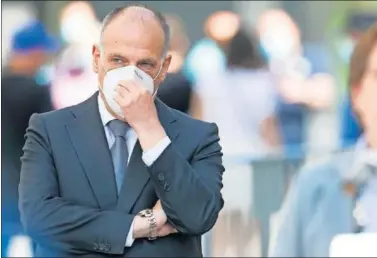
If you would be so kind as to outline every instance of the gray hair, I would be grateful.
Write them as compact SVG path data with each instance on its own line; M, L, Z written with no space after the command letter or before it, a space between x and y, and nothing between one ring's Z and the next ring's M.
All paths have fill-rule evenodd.
M169 26L164 16L159 12L145 5L136 3L131 3L133 4L127 4L120 7L114 9L109 13L106 15L102 22L100 33L100 46L102 50L102 40L103 34L108 25L120 14L130 7L139 7L144 8L152 12L160 25L163 31L164 35L164 40L163 57L165 57L168 51L170 44L170 42L171 34Z

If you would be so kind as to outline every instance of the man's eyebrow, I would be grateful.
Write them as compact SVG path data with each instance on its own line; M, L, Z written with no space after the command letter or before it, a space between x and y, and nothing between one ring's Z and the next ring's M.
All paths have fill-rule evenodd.
M138 63L145 63L156 64L157 62L157 61L151 58L143 58L139 60Z
M126 59L126 57L119 53L109 53L109 55L107 56L112 57L116 57L124 59Z

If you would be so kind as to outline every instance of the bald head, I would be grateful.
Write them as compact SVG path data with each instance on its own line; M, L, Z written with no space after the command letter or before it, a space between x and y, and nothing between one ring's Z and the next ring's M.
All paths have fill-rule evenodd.
M111 23L116 21L121 22L126 26L129 24L133 24L137 23L146 29L162 35L159 35L163 38L163 42L162 51L164 57L168 50L170 42L170 29L168 24L166 20L162 14L144 5L140 4L129 4L115 9L108 14L103 20L101 28L100 39L100 43L102 44L105 32Z

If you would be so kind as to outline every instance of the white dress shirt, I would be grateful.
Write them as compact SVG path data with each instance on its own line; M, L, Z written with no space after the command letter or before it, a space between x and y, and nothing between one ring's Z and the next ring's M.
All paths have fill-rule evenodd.
M99 94L98 98L99 112L105 132L105 133L110 150L115 141L115 137L108 125L108 123L116 118L112 116L110 112L106 109L105 105L102 99ZM147 166L151 166L158 158L170 143L171 142L168 136L164 137L157 145L147 151L144 151L142 155L142 159ZM127 147L129 155L127 163L130 161L131 154L137 141L137 136L135 131L131 127L126 134L126 139ZM126 240L125 247L131 247L134 241L133 236L133 229L134 223L132 223Z

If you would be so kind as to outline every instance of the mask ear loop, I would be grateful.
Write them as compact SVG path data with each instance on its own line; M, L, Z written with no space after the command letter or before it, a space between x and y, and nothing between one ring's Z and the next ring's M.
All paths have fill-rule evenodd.
M102 51L101 50L100 61L102 63L102 67L105 67L105 63L103 59ZM105 68L104 71L104 76L105 78L106 74L112 70L114 69L109 68ZM102 87L99 85L98 85L99 91L101 91L103 95L105 95L103 91L103 84ZM99 82L97 83L99 84Z
M152 77L154 83L155 80L160 74L162 70L163 63L162 63L159 70L157 74L153 79ZM155 98L157 94L158 90L158 87L154 93L153 92L152 98Z

